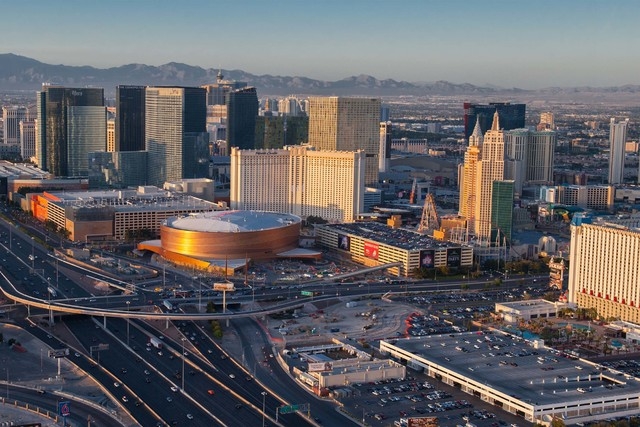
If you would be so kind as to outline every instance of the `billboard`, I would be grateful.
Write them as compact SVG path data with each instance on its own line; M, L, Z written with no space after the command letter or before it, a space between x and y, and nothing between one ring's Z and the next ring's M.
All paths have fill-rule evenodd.
M350 237L346 235L338 234L338 243L337 245L339 249L347 251L350 251Z
M331 371L332 369L332 363L330 362L318 362L314 363L308 363L308 372L318 372Z
M412 417L407 419L407 427L438 427L439 425L437 417Z
M214 283L213 286L213 290L216 291L235 291L234 284L230 282L221 282L219 283Z
M451 248L447 249L447 267L460 267L461 263L461 248Z
M64 349L59 349L49 350L48 355L48 357L53 358L60 358L69 356L70 352L69 348L62 348Z
M364 256L368 258L372 258L373 259L378 260L378 256L379 246L377 243L369 242L364 241Z
M435 266L435 251L433 250L421 250L420 253L420 268L434 268Z

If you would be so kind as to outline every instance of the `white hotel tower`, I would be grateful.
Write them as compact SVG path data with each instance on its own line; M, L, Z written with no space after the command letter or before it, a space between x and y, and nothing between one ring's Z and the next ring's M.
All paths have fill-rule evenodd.
M243 150L233 147L231 153L231 168L230 208L242 210L260 210L290 213L303 217L314 216L321 217L331 222L353 222L359 213L363 211L364 197L365 163L366 155L363 150L353 151L317 151L305 146L291 146L283 149Z
M567 300L583 308L595 308L602 319L612 317L640 324L640 234L639 230L640 218L632 218L625 220L619 220L613 223L571 225L569 282Z

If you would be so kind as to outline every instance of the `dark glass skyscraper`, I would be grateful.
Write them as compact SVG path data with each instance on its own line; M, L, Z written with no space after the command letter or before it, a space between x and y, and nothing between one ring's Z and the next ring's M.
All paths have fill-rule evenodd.
M116 108L115 131L115 151L140 151L145 149L145 86L117 86L116 91Z
M464 103L464 123L465 139L468 139L472 133L476 123L476 120L479 116L479 123L482 134L491 129L494 113L498 111L499 121L502 130L511 130L525 127L525 122L526 104L495 103L483 104Z
M43 90L38 95L38 106L39 136L37 143L37 151L39 166L56 176L88 176L88 153L98 151L106 151L106 110L104 106L104 90L100 88L70 88L55 86L43 86Z
M246 87L228 93L226 101L227 107L227 144L229 148L233 147L237 147L241 149L255 149L255 130L259 104L256 89L253 87Z

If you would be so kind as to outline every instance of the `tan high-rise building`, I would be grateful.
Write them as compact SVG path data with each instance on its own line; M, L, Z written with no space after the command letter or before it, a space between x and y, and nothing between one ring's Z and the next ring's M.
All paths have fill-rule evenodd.
M478 163L474 210L474 228L476 236L480 239L489 241L491 234L492 207L493 185L494 181L500 181L504 180L504 133L499 126L499 119L497 111L494 115L492 126L485 134L483 140L481 154L481 159Z
M365 153L361 151L317 151L304 146L292 146L284 149L252 150L242 150L235 147L231 147L230 196L230 205L232 209L274 211L294 214L302 217L317 216L332 222L352 222L363 209L364 197L364 175Z
M380 115L381 103L380 99L362 98L330 97L310 97L309 102L309 144L319 150L342 151L352 151L363 150L366 156L365 167L365 186L378 186L380 139Z
M115 133L115 119L108 119L107 122L107 137L106 146L107 152L114 152L115 150L115 140L116 142Z
M475 207L477 202L475 194L476 190L478 174L478 165L480 158L480 152L483 142L483 138L478 119L473 131L469 138L469 145L465 153L464 160L459 179L460 183L459 215L468 221L468 230L474 230L474 223Z

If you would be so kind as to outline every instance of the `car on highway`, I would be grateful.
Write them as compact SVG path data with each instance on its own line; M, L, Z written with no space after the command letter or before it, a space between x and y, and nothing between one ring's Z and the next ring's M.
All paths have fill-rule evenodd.
M192 418L194 418L192 414L189 413L186 415L187 419L192 420L194 419Z
M169 396L166 397L167 402L172 402L172 398Z
M144 372L145 375L150 375L150 372L149 371L145 369Z
M120 383L116 382L113 383L114 387L118 388L116 387L120 387Z
M211 389L207 390L207 393L210 395L214 395L215 393L215 391Z
M78 358L79 357L81 357L81 354L77 352L76 353L75 351L74 356Z
M125 396L122 396L122 401L126 403L127 401L128 403L128 398L125 394Z
M172 387L170 388L173 393L174 391L174 393L178 391L178 388L174 386L170 386Z
M229 373L229 377L232 379L235 379L235 375L232 373L230 375Z

